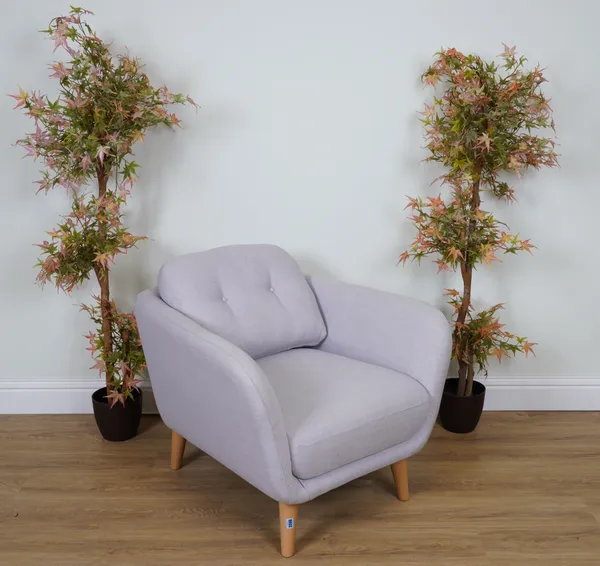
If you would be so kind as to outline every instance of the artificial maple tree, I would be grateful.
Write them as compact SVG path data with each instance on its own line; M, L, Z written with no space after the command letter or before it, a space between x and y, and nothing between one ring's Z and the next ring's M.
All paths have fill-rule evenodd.
M464 290L446 289L453 311L453 355L459 366L458 396L471 396L476 364L479 371L487 375L488 358L495 355L500 362L511 354L532 352L535 344L506 330L497 315L503 305L499 304L475 313L472 303L472 276L477 265L500 261L496 254L515 254L521 251L531 252L533 246L530 242L508 232L507 226L481 207L482 193L510 202L515 200L515 189L504 179L503 173L516 174L519 178L528 167L557 166L554 139L540 135L546 129L554 130L552 111L540 87L546 80L539 66L527 71L525 58L516 56L515 49L504 46L500 65L473 54L465 55L455 49L448 49L438 52L433 63L422 76L424 83L434 87L441 82L444 92L422 111L427 149L431 152L426 161L440 162L448 171L437 179L450 188L449 197L408 198L417 234L409 249L401 254L400 262L437 254L438 272L446 270L460 271Z
M143 71L140 59L121 54L113 56L108 45L98 38L84 18L92 12L72 6L68 16L55 17L44 32L54 41L54 51L61 47L71 59L51 64L51 77L59 80L59 96L54 99L35 91L29 93L19 88L19 93L11 96L17 100L16 108L22 108L35 122L35 131L16 142L32 157L41 159L44 165L38 192L63 187L73 196L71 211L56 228L48 233L51 238L39 245L42 251L37 279L42 285L49 281L68 294L94 274L100 289L92 305L81 305L97 326L97 331L87 334L96 369L105 376L108 397L113 403L131 398L146 366L134 314L119 312L110 294L110 267L117 255L125 253L146 237L133 235L122 225L123 211L135 182L138 165L133 159L132 147L138 141L143 141L146 130L160 124L168 126L179 125L180 119L167 109L174 104L196 104L189 96L172 93L166 87L154 88ZM97 184L97 193L87 191L90 184Z

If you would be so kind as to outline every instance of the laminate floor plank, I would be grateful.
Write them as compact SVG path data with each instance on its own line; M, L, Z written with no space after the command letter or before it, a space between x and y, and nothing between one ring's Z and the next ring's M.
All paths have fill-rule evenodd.
M288 562L297 566L323 564L334 566L433 566L599 566L600 562L600 413L507 413L485 413L476 432L468 436L453 435L437 427L424 450L409 461L410 502L397 502L390 468L379 470L300 506L295 556ZM0 415L0 566L168 566L172 565L265 566L280 564L277 504L189 443L179 471L169 469L171 433L156 416L144 416L139 437L125 443L109 443L101 440L91 415Z

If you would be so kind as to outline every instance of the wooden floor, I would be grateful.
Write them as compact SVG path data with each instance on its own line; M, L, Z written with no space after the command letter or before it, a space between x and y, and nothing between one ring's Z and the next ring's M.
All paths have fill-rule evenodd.
M425 449L409 463L411 498L406 504L395 499L390 468L370 474L300 507L296 556L285 560L278 555L278 505L189 444L181 471L169 470L169 432L157 417L145 417L139 437L117 445L100 440L92 416L0 416L0 562L1 566L136 565L288 565L500 566L600 566L600 413L485 413L476 434L457 437L437 428Z

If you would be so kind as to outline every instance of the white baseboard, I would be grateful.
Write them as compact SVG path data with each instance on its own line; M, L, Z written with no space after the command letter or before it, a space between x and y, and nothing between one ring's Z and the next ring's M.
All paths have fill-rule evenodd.
M83 378L38 378L0 379L0 414L87 414L93 412L91 398L92 393L105 385L101 379L91 377ZM158 413L151 388L143 383L143 413Z
M600 411L600 377L491 377L484 381L487 388L485 410L496 411ZM0 414L85 414L92 413L91 394L104 384L100 379L83 377L58 379L40 378L0 379ZM149 383L142 386L144 393L144 413L157 413L155 401Z
M486 387L485 410L496 411L600 411L600 377L492 377L482 381Z

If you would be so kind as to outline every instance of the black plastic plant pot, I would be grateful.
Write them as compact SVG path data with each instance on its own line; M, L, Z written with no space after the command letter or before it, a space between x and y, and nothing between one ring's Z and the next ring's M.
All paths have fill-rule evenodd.
M484 385L477 381L473 381L473 390L471 396L457 396L459 378L451 378L446 381L442 398L439 414L439 420L444 429L451 432L464 434L474 431L478 424L483 410L486 389Z
M140 423L142 411L142 394L141 390L133 390L133 399L127 399L124 407L119 401L111 408L109 401L106 397L107 391L106 386L92 393L92 401L95 419L99 430L104 439L117 442L128 440L136 436Z

